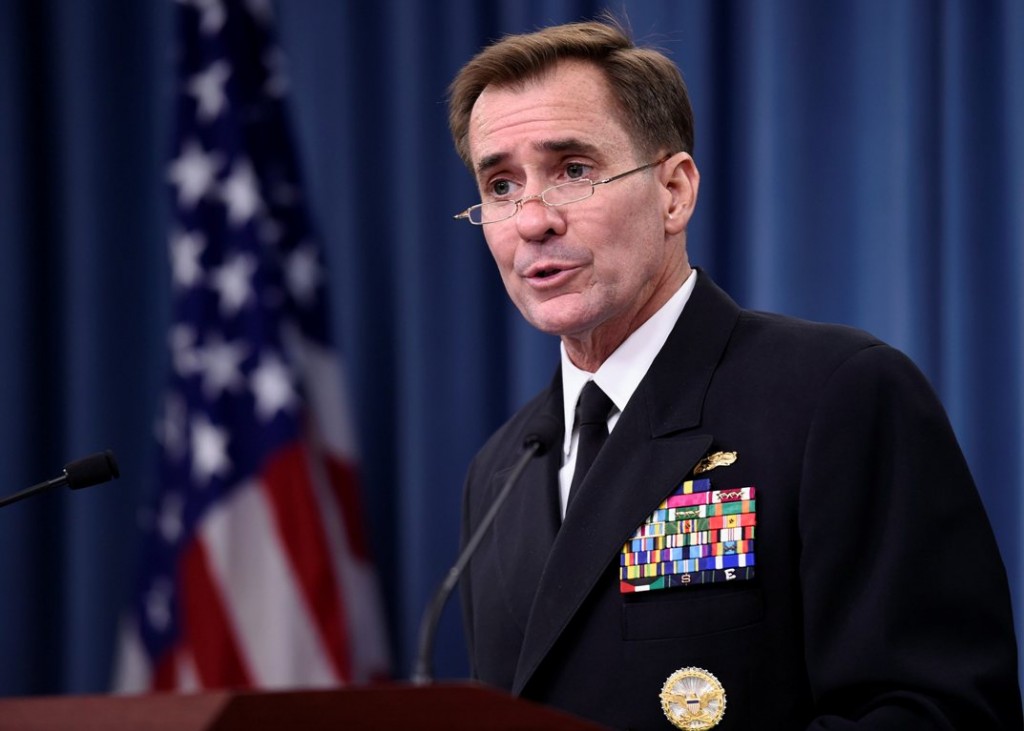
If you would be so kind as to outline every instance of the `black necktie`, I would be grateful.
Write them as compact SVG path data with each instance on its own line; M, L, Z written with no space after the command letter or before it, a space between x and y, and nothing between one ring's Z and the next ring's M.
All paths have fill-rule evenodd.
M594 381L589 381L583 388L580 398L578 410L579 435L575 468L569 492L569 501L571 502L578 488L608 436L607 420L614 405L611 400Z

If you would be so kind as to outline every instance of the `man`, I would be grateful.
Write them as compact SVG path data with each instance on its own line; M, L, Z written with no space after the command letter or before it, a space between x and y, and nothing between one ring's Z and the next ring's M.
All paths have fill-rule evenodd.
M450 122L457 149L477 180L482 202L459 215L481 226L510 297L530 324L561 337L561 366L550 386L519 411L483 447L469 470L464 501L464 533L468 536L493 502L530 431L547 418L562 427L553 449L531 461L472 560L461 590L473 672L485 682L619 729L1019 729L1023 726L1007 581L987 519L946 416L923 376L903 355L861 331L742 310L686 258L686 231L699 191L690 104L679 72L664 55L637 47L611 23L581 23L506 38L484 50L461 70L451 87Z

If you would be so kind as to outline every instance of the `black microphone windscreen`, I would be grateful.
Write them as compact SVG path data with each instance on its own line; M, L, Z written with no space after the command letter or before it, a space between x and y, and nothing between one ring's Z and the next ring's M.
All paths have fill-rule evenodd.
M528 425L527 433L523 441L523 447L528 448L535 444L537 445L535 456L544 455L555 443L561 434L562 426L560 419L548 412L542 412L534 415Z
M78 489L102 483L119 477L119 470L116 460L112 451L108 450L104 452L94 454L71 462L64 467L65 474L69 488Z

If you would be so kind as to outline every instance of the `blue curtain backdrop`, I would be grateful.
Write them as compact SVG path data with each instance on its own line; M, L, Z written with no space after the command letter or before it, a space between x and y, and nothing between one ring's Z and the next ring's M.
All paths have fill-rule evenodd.
M447 138L444 98L447 81L482 44L505 33L593 16L605 6L627 16L636 36L671 53L688 80L698 120L696 157L704 180L690 239L691 256L746 306L864 327L904 350L921 366L945 402L987 506L1013 583L1018 617L1024 616L1024 4L1018 1L802 0L783 1L392 0L388 1L291 0L278 6L281 36L290 60L293 117L313 211L328 247L337 333L349 360L372 536L389 607L397 676L408 673L420 612L455 555L463 468L488 434L552 375L556 341L531 332L508 303L479 232L450 218L476 195ZM109 446L120 456L122 480L87 492L52 494L0 510L0 695L103 691L109 681L119 611L127 598L137 556L136 514L154 485L153 427L164 370L168 309L165 172L171 103L171 2L5 0L0 7L0 473L5 493L47 479L72 458ZM445 614L437 650L438 675L452 677L467 672L455 602ZM970 592L970 576L949 578Z

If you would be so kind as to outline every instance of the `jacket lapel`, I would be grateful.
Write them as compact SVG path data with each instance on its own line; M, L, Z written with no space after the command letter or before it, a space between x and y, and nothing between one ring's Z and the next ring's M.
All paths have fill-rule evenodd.
M692 296L668 340L621 416L582 484L546 556L528 555L530 575L520 578L536 580L537 560L544 562L528 619L512 692L520 693L554 643L634 531L704 455L712 443L713 435L697 433L705 393L740 312L738 307L701 272ZM521 535L528 523L519 523L514 527Z

